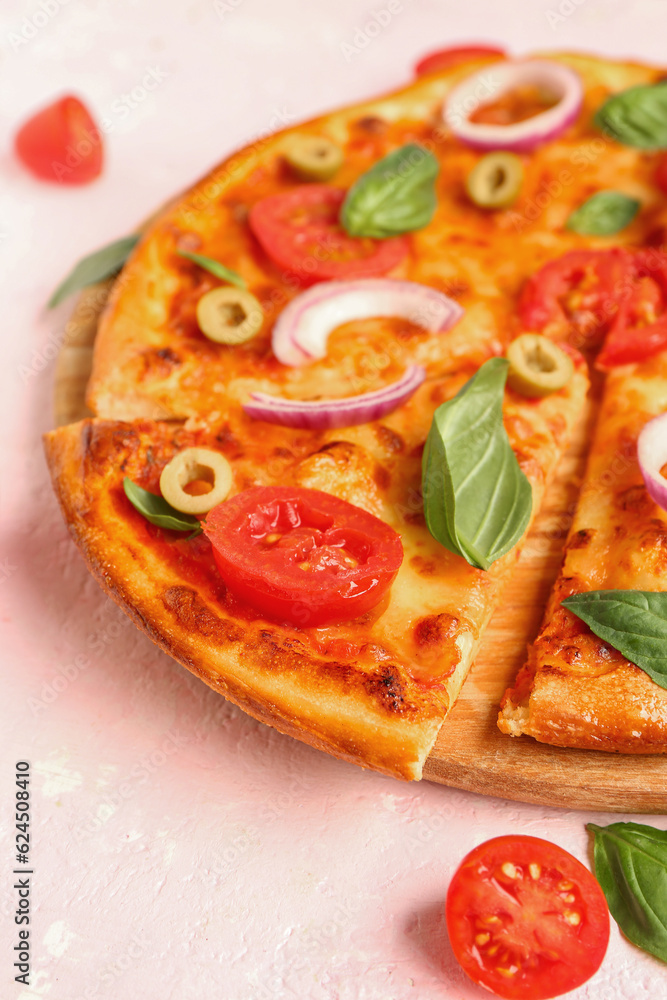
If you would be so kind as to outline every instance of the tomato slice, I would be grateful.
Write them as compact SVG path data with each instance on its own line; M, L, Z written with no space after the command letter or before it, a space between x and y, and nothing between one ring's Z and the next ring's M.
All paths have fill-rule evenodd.
M572 251L548 263L528 279L522 291L518 306L519 316L525 329L539 331L551 326L550 332L580 348L598 346L618 311L620 298L632 279L631 255L623 249L614 248L607 251L583 250Z
M464 970L472 979L500 997L519 1000L546 1000L576 988L590 978L601 965L609 941L609 913L602 890L593 876L579 861L558 846L538 838L516 835L494 838L478 846L466 856L452 879L448 892L446 906L447 927L454 954Z
M399 263L408 252L409 244L405 237L395 237L382 240L349 236L338 223L339 214L346 192L336 187L320 184L307 184L295 188L290 191L266 197L253 206L249 215L249 223L254 234L269 257L282 268L294 275L301 285L309 285L320 281L367 277L385 274Z
M19 130L15 137L15 150L22 162L40 179L67 184L82 184L90 182L101 174L103 162L102 134L84 104L76 97L68 95L48 106L28 120Z
M605 370L618 365L643 361L661 351L667 349L667 254L654 250L634 252L631 257L631 283L626 284L619 298L619 309L596 362L596 367Z
M214 507L205 518L204 531L212 544L214 557L222 578L233 595L270 618L304 627L319 627L352 619L372 609L388 589L402 562L403 550L400 537L392 528L371 514L339 498L321 491L297 487L253 487Z
M495 56L502 58L506 56L506 51L499 47L481 44L477 45L444 48L434 51L421 59L415 66L415 73L418 77L479 58L487 56Z

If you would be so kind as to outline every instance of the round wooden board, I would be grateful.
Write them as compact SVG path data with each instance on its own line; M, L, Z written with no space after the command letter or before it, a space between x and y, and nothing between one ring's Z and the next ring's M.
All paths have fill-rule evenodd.
M562 749L541 744L528 737L514 738L501 734L496 725L499 701L523 662L526 647L537 632L551 584L556 576L583 472L596 406L593 398L576 439L564 459L526 544L518 567L485 634L478 658L424 768L425 779L470 791L544 805L628 813L662 813L667 811L667 756L616 755L602 752ZM66 336L57 362L54 407L57 426L89 416L84 400L98 318L111 286L111 280L83 291L66 329Z

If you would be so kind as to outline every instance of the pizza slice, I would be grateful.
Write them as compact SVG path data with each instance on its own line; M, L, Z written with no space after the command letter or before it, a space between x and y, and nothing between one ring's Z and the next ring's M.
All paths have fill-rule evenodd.
M597 636L561 602L572 595L597 590L667 591L665 548L667 541L667 513L650 498L637 459L637 438L648 420L667 411L667 355L664 351L641 363L616 367L608 375L581 494L568 535L562 568L550 597L541 629L515 682L503 698L498 724L502 732L515 736L526 735L554 745L630 753L654 754L667 752L667 692L646 673Z
M401 778L416 779L472 663L482 635L520 552L520 542L483 571L441 545L426 528L421 495L421 455L435 408L456 394L467 378L462 374L423 383L413 396L385 418L343 429L299 430L255 421L233 402L209 421L192 419L185 423L88 419L46 434L46 451L55 489L72 535L102 587L162 649L248 713L286 733L344 759ZM352 619L318 627L280 623L253 609L224 584L206 537L185 538L148 522L126 499L124 479L156 495L164 466L187 448L208 448L226 457L232 470L231 500L247 498L259 487L266 491L303 490L339 503L397 533L404 555L392 585L377 605ZM563 389L536 401L506 390L503 421L519 464L531 484L533 516L581 412L589 381L582 358ZM245 557L255 544L250 536L229 531L228 544L237 538ZM297 603L309 612L312 586L307 576Z

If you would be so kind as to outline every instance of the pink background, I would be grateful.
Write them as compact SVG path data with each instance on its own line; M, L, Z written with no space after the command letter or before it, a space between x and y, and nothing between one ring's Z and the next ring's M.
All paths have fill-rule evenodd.
M3 81L0 91L0 268L3 280L1 585L3 690L1 775L0 996L22 1000L139 997L146 1000L309 998L320 1000L480 998L487 995L464 979L452 957L443 927L442 906L451 874L469 848L491 836L514 832L547 837L588 862L587 819L602 823L625 817L553 810L476 796L425 783L409 785L358 770L283 737L243 715L154 648L97 588L66 534L48 484L39 435L50 426L54 359L71 303L49 314L42 307L52 289L77 257L129 231L151 210L237 146L278 125L393 87L408 79L416 56L455 39L503 40L514 52L568 47L664 61L665 7L662 0L485 0L404 0L380 33L364 27L387 3L346 0L143 0L27 0L4 5L0 17ZM17 124L37 106L68 89L83 95L99 119L110 120L105 174L92 186L70 190L34 181L14 160L10 141ZM8 824L14 760L24 758L33 766L33 974L30 989L13 983L13 834ZM667 995L666 967L624 942L614 924L609 954L595 979L571 995L578 998L656 1000ZM155 89L123 101L152 68ZM647 820L665 829L665 816Z

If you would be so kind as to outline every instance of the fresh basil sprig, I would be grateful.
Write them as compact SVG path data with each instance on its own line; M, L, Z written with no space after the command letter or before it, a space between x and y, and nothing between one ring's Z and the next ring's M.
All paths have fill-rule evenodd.
M667 688L667 592L657 592L626 590L600 590L576 594L563 600L562 604L588 625L593 633L647 673L660 687Z
M202 525L198 518L178 511L162 497L151 493L133 482L130 478L125 477L123 481L124 492L130 502L140 514L152 524L172 530L181 532L190 531L189 538L194 538L202 532Z
M640 207L639 201L620 192L610 190L597 192L584 202L580 207L570 214L565 226L570 230L583 234L606 236L615 234L625 228L634 218Z
M505 383L509 364L506 359L495 358L486 362L452 399L440 406L435 412L423 455L422 487L426 522L430 532L447 549L462 556L472 565L485 570L518 542L528 525L532 508L531 485L519 465L504 428L502 410Z
M139 235L134 234L122 238L96 251L79 261L70 273L56 289L48 302L48 307L53 308L73 293L83 288L116 274L121 268L139 239Z
M621 144L644 149L667 149L667 83L662 82L657 84L636 86L611 96L599 109L594 119L596 126Z
M177 254L182 257L191 261L208 271L221 280L232 284L243 289L247 289L247 284L243 277L219 262L207 256L185 251L178 250Z
M431 221L436 208L435 180L439 170L439 163L434 155L419 145L410 143L388 154L358 179L348 191L341 210L341 223L349 235L382 239L421 229Z
M595 875L604 893L612 915L627 938L642 949L667 963L667 832L642 824L618 822L605 827L588 824L586 828L594 834L594 861Z

